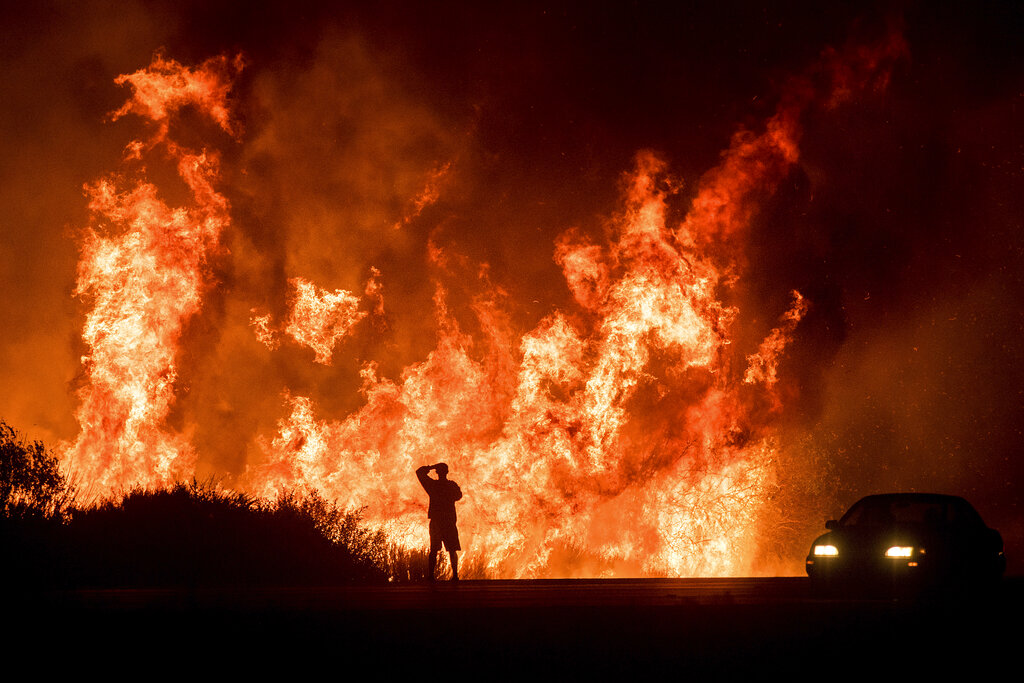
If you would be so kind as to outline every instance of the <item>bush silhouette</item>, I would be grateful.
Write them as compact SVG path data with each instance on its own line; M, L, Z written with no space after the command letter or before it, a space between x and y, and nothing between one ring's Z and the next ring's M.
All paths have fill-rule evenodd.
M12 588L44 585L52 581L59 571L62 525L68 514L74 498L74 491L60 469L58 459L38 441L28 441L5 422L0 419L0 552L4 556L0 568L0 585Z
M74 491L60 469L57 457L45 448L40 441L29 442L5 422L0 419L0 510L5 518L25 519L30 518L41 519L65 515L73 501Z
M194 482L156 491L135 489L120 499L74 513L67 527L73 584L99 586L146 586L213 587L255 585L323 585L351 581L385 581L385 574L374 562L375 548L384 539L361 528L359 512L343 512L314 492L301 496L291 493L270 504L245 494L225 492Z
M60 468L59 460L38 441L28 442L5 422L0 421L0 554L0 586L15 595L26 588L299 586L420 579L425 571L425 554L407 551L390 542L382 531L373 531L363 524L360 510L343 510L314 491L290 491L271 501L194 481L156 490L133 489L122 495L85 508L74 506L75 491Z

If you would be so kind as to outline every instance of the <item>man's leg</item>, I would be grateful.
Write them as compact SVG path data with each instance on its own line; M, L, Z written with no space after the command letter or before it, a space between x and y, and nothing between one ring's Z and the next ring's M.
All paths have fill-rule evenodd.
M449 554L453 576L452 577L453 580L459 580L458 571L458 562L457 553L454 551L449 551Z
M428 573L427 580L433 582L435 579L436 568L438 553L442 550L443 540L441 530L434 519L430 519L429 524L430 546L428 558Z

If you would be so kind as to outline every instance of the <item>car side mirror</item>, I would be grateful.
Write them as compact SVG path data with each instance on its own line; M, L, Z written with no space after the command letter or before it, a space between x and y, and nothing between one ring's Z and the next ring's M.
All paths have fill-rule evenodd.
M828 530L833 530L839 527L839 524L837 520L832 519L825 522L825 528Z

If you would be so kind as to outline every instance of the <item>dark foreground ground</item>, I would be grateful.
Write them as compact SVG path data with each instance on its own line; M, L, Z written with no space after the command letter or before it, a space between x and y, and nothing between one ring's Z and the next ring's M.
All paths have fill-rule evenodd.
M7 602L5 623L14 629L0 641L0 657L15 668L23 661L41 673L107 671L116 677L268 677L389 680L398 677L495 680L548 673L575 680L661 675L697 680L782 677L786 680L893 680L899 677L981 680L1010 666L1011 679L1020 675L1017 654L1024 645L1024 578L1007 578L993 592L902 598L843 595L824 597L813 594L805 578L721 579L553 581L467 581L451 584L294 589L182 590L114 590L14 595Z

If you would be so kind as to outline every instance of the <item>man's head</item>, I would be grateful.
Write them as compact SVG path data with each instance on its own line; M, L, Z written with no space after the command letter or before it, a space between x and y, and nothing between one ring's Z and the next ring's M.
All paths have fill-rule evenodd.
M442 462L435 465L434 469L437 473L439 478L446 478L448 473L449 469L447 464Z

